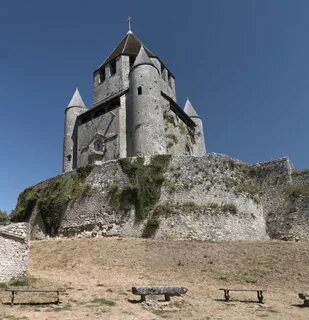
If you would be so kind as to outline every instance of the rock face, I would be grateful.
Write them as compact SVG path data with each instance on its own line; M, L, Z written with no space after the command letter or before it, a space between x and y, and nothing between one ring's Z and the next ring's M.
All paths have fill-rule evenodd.
M304 191L309 181L304 173L300 172L296 175L287 158L265 163L250 165L220 154L208 154L202 157L193 157L189 156L173 157L165 155L141 158L129 158L109 161L94 167L84 176L78 170L47 180L31 188L31 194L36 196L27 215L23 215L18 204L16 210L19 214L16 220L23 219L31 222L33 238L41 238L48 234L66 236L111 236L148 237L168 239L229 240L258 239L267 237L288 239L293 238L309 239L309 229L308 218L309 198ZM59 207L63 209L49 218L53 210L45 210ZM50 226L50 221L54 221L56 227ZM78 176L83 176L83 180L79 180ZM63 198L64 203L59 202Z
M7 225L1 225L0 228L0 282L7 282L12 278L26 275L28 266L29 240L29 225L26 223L12 223Z

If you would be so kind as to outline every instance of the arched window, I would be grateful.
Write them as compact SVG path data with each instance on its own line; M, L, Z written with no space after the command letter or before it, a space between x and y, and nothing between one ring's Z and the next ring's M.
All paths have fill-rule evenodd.
M138 93L138 95L141 95L142 93L142 88L140 85L137 89Z

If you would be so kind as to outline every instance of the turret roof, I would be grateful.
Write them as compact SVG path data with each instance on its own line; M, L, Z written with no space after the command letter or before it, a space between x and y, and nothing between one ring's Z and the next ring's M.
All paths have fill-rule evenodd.
M143 46L142 45L139 51L135 61L133 65L133 67L144 64L148 64L153 65L152 61L151 60L147 54Z
M129 31L114 50L112 52L104 62L100 65L102 66L108 63L113 60L120 55L137 56L138 53L141 47L143 46L149 57L156 57L156 55L143 45L141 41L132 33L134 32Z
M199 116L194 108L191 103L189 99L187 99L185 104L184 111L190 118L200 118L200 116Z
M68 105L67 108L72 107L81 107L86 108L86 106L79 92L78 88L76 88L76 89L71 99L71 100Z

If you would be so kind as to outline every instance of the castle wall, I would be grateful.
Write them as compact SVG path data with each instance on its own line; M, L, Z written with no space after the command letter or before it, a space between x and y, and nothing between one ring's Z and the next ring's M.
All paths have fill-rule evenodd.
M89 121L78 125L77 163L77 168L89 164L98 164L103 161L114 159L119 157L119 107L112 110ZM96 145L99 140L101 145Z
M28 265L29 243L29 227L27 223L13 223L6 225L1 225L0 228L0 282L6 282L15 277L25 276L27 272Z
M110 97L115 95L120 92L129 88L129 70L130 72L129 57L127 56L121 56L116 59L116 73L113 75L111 75L110 68L110 64L105 65L105 80L100 84L100 76L99 71L95 71L93 82L93 97L94 101L93 102L94 106L98 105L102 101L107 99Z
M164 103L164 112L163 116L164 120L165 136L167 149L167 153L177 156L186 155L191 155L193 152L193 147L195 143L194 131L191 131L190 135L190 129L170 108L170 104L162 96L162 103Z

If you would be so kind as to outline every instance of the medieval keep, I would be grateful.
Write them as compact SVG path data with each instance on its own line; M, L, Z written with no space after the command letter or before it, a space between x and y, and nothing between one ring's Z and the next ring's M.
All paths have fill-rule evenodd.
M163 62L151 51L145 47L133 33L129 31L110 55L93 73L93 93L94 97L93 106L87 109L77 88L65 112L65 124L63 158L63 173L90 164L100 164L108 160L138 156L149 156L157 154L164 154L202 156L206 154L202 121L188 99L183 109L177 104L176 95L175 77Z

